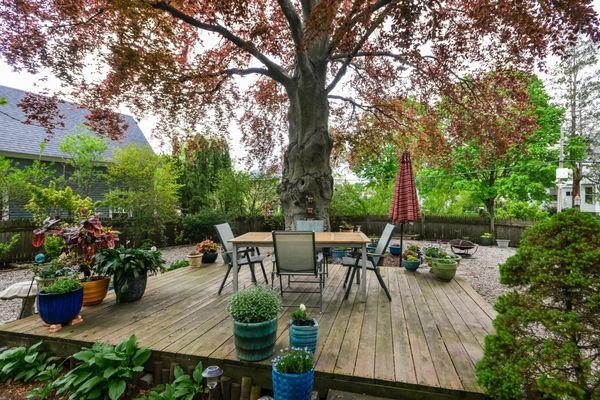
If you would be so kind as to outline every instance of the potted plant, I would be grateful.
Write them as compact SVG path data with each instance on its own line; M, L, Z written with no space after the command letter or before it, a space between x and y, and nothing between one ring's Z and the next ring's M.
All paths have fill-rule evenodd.
M57 279L51 284L43 288L38 294L38 308L41 319L47 324L52 325L65 325L76 319L78 316L83 304L83 291L82 286L78 279L63 277Z
M54 283L58 277L76 277L78 271L76 268L68 267L66 264L63 256L60 257L55 259L50 262L41 264L34 264L32 271L34 275L38 291L44 290L44 288Z
M203 255L201 259L202 263L214 263L218 255L219 245L212 241L207 239L202 242L197 244L196 247L197 252Z
M493 242L493 237L491 233L484 233L480 238L480 244L483 246L491 246Z
M284 350L281 355L275 358L272 363L272 382L275 399L296 400L310 400L314 383L314 358L312 353L304 349L299 349L293 348L288 350Z
M424 252L426 261L435 277L441 280L448 281L452 280L454 277L461 258L456 255L448 253L440 248L431 246L433 247L427 247Z
M135 248L127 249L123 247L119 247L115 249L106 249L101 252L95 257L97 269L104 275L113 276L113 281L116 297L118 302L131 302L139 300L144 294L146 286L148 274L154 274L162 270L165 262L158 251Z
M85 208L81 213L81 217L79 221L73 224L60 224L59 220L48 221L43 227L34 231L33 246L38 247L46 244L46 241L58 237L65 243L61 253L68 255L67 259L70 266L76 266L81 272L84 297L84 305L89 306L101 303L107 294L110 277L98 274L94 266L94 255L101 250L114 248L119 241L117 232L108 227L104 227L98 217L90 214Z
M196 248L193 249L187 256L190 268L191 267L198 267L201 265L202 259L202 254L196 250Z
M497 244L499 248L508 248L509 246L510 240L508 239L496 239Z
M260 285L256 285L240 291L231 297L227 310L233 320L233 328L236 351L239 359L245 361L260 361L268 358L273 354L276 338L278 312L281 308L281 301L276 292Z
M352 225L347 221L346 220L342 220L339 225L340 232L353 232L354 230L354 226Z
M402 266L406 268L407 270L411 271L415 271L419 268L421 261L420 256L421 256L420 252L420 248L416 245L409 245L402 255Z
M398 245L394 244L390 244L389 249L390 254L394 256L400 256L401 254L401 247Z
M332 259L336 260L340 260L348 254L348 248L344 247L339 247L341 248L336 248L331 250L331 255Z
M315 351L318 339L318 322L315 318L311 317L307 314L306 307L304 304L300 304L298 309L291 313L290 327L289 331L290 341L290 347L301 348L305 348L313 354Z

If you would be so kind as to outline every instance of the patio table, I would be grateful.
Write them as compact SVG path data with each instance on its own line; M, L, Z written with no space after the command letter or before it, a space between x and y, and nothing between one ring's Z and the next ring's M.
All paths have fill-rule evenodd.
M366 245L372 241L363 232L315 232L315 245L321 247L348 247L361 249L362 259L362 268L360 284L360 298L362 302L366 301L367 295L367 279L366 275L367 271L366 267L367 263L367 252ZM234 246L232 255L233 271L233 287L234 291L238 291L238 267L237 260L238 250L242 247L273 247L273 240L271 232L249 232L228 241Z

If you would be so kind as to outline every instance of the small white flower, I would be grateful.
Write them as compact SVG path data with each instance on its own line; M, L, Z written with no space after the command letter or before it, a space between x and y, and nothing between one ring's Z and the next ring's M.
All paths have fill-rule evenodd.
M306 312L306 306L304 304L300 304L299 309L304 312L305 310Z
M157 247L155 246L153 246L149 249L152 251L156 251L157 249Z

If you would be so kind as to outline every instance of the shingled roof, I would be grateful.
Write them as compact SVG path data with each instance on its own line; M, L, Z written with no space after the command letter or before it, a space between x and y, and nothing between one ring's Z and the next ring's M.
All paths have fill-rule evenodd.
M7 101L6 106L0 106L0 155L28 158L37 158L40 154L40 143L47 135L46 131L41 127L33 125L26 125L19 121L25 120L25 115L17 105L28 92L0 85L0 98L4 97ZM60 102L59 107L63 116L64 128L54 129L54 134L46 145L42 154L43 158L60 159L69 157L60 151L59 147L63 137L76 132L76 127L86 121L85 117L90 111L80 108L75 104L68 102ZM134 119L128 115L122 115L128 126L125 137L121 142L108 140L108 149L104 156L105 161L109 158L115 148L123 147L129 144L144 145L150 145Z

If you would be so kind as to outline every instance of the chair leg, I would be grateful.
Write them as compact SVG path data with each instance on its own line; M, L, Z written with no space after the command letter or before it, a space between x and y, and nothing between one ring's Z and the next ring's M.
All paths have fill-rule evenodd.
M287 286L290 287L291 283L291 278L288 274L287 281Z
M251 273L252 281L255 284L257 284L257 281L255 271L254 264L251 264L249 265Z
M378 268L377 267L374 271L379 282L390 302L392 300L389 292L387 287L380 274L380 272Z
M320 309L320 313L324 312L323 311L323 299L324 281L325 276L324 278L323 272L320 276L320 283L319 281L320 287Z
M232 268L232 266L228 265L228 268L221 284L219 289L218 294L220 295L223 289L229 274Z
M268 286L268 284L269 282L267 276L263 262L261 260L260 264L265 281Z
M275 273L275 271L272 271L271 276L271 288L274 289Z
M348 285L348 281L353 268L351 267L347 267L347 271L345 277L343 286L344 288Z
M355 268L351 267L352 271L349 283L347 286L344 298L346 300L348 299L350 291L352 286L351 283L353 282L355 273L356 273L357 268Z
M357 267L354 269L360 269L360 270L356 275L356 283L359 284L360 284L360 280L362 271L362 267Z
M279 275L280 287L280 292L282 299L283 297L283 288L282 277L283 276Z

